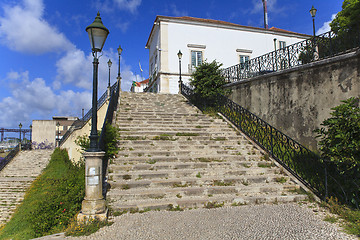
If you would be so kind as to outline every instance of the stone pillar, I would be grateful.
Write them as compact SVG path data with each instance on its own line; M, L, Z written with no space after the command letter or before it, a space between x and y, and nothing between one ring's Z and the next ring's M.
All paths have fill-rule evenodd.
M108 85L107 92L107 100L110 100L111 91L111 87L109 86Z
M107 219L108 210L106 207L105 200L102 194L102 162L105 152L84 152L85 164L85 197L82 203L82 209L77 218L78 222L86 222L90 219L97 219L103 221Z

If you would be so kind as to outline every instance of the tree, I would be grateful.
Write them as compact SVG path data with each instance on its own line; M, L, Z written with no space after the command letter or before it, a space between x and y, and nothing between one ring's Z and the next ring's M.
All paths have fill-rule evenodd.
M360 172L360 111L359 102L360 98L351 98L346 100L340 105L332 109L331 117L323 121L321 129L317 129L315 132L319 133L319 137L321 137L319 144L323 157L335 163L340 172L344 174L348 174L352 175Z
M224 77L221 73L221 68L222 64L215 61L209 63L205 61L205 62L200 65L192 75L192 79L190 79L190 84L194 89L194 93L199 95L204 102L206 106L214 107L216 103L216 100L219 94L225 94L228 92L222 87L226 82Z
M332 30L336 33L347 33L353 31L353 30L358 31L360 27L360 0L344 0L344 1L342 5L342 10L337 14L335 18L330 24Z

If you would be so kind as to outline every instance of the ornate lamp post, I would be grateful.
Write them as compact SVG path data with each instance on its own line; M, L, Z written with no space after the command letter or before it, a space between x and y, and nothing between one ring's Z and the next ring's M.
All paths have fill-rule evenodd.
M30 130L30 138L29 149L32 150L32 125L29 126Z
M57 127L57 146L60 147L60 137L59 139L60 131L60 124L58 121L56 125Z
M179 83L178 81L179 85L179 94L181 94L182 85L181 70L181 65L182 53L179 49L179 52L177 54L179 61Z
M108 94L108 99L110 99L110 87L111 89L110 80L110 71L112 64L112 62L109 58L109 61L107 63L109 68L109 72L108 87L108 93L107 96Z
M120 66L120 62L121 54L123 50L121 47L121 45L119 45L119 47L117 49L119 57L118 71L118 75L117 80L118 78L118 85L120 91L121 89L121 81Z
M83 222L87 222L89 219L96 218L102 221L107 218L107 210L102 193L102 159L105 154L104 152L100 151L98 143L97 118L97 97L98 75L98 65L99 63L97 54L102 51L105 41L110 31L103 25L99 11L94 21L94 22L85 29L88 32L94 59L93 62L93 85L92 108L92 115L90 139L90 148L84 153L85 163L85 197L82 203L82 209L78 216L78 221Z
M314 60L318 60L319 57L317 51L316 41L315 24L315 18L317 10L313 5L311 9L310 8L310 13L312 17L313 23L313 48L314 56Z
M21 138L21 131L22 125L20 122L19 127L19 148L21 151L21 141L22 143Z
M315 14L316 16L317 9L313 8L315 7L313 5L311 9L310 8L310 13L312 17L313 23L313 35L315 39Z

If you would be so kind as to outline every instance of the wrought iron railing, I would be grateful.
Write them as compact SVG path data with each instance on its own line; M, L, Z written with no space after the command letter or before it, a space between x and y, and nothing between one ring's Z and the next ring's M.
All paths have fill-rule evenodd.
M342 34L338 35L331 31L315 37L288 46L252 59L244 64L242 63L223 69L222 72L227 82L235 82L247 79L256 76L291 68L308 63L331 57L352 49L360 47L360 31L354 31L348 34Z
M320 158L320 157L290 137L275 128L254 114L224 96L220 95L215 101L219 112L263 149L279 163L319 197L325 199L332 196L337 198L342 202L353 206L359 208L360 198L360 174L357 173L353 176L345 176L339 172L333 163ZM206 101L199 96L188 86L182 84L181 89L182 94L190 101L201 109L206 105Z
M99 140L99 148L104 151L106 151L106 142L107 128L107 124L112 124L114 113L117 109L118 101L120 92L120 88L118 86L114 84L115 87L112 88L110 94L110 98L108 107L104 121L102 128L102 129ZM106 196L107 188L106 175L107 177L107 171L109 160L109 156L106 155L103 160L102 163L102 175L103 189L103 193L104 197Z
M91 117L92 115L92 107L84 116L84 117L78 120L76 120L63 136L59 142L59 146L61 146L68 138L75 129L77 129L82 128ZM103 105L106 101L108 97L108 91L106 90L99 99L97 105L97 110L99 110ZM110 91L111 93L116 87L117 89L117 83L116 83L112 85Z
M10 151L4 159L0 161L0 172L10 161L11 163L11 161L17 154L20 150L20 147L19 147L21 143L20 143L11 151Z

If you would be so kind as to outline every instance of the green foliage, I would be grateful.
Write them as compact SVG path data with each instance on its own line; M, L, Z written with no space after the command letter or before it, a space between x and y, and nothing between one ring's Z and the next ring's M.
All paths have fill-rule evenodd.
M344 228L347 233L357 235L355 236L360 236L360 210L354 210L340 204L336 198L332 198L328 199L328 202L323 204L329 209L331 213L339 215L341 218L345 220L345 222L343 225Z
M328 159L336 164L341 173L346 174L353 174L356 172L360 172L360 117L359 98L351 98L346 100L340 105L332 109L331 117L323 121L321 129L317 129L316 131L321 139L319 142L321 152L324 158Z
M79 136L75 139L75 144L79 146L80 146L80 147L82 151L87 151L85 150L89 149L90 145L90 140L88 135L84 134L85 135Z
M118 151L117 143L120 138L120 136L118 128L111 125L112 124L107 123L106 125L105 140L104 138L105 144L105 153L106 153L105 157L108 158L113 158Z
M360 1L358 0L344 0L342 7L342 10L337 14L335 18L330 24L332 31L336 32L337 33L348 33L360 27Z
M306 64L312 62L314 58L314 49L313 45L309 45L305 46L301 53L299 55L298 60L301 61L302 64Z
M200 65L192 75L192 79L190 80L190 84L194 89L194 93L199 95L203 100L207 106L215 106L216 104L217 96L220 94L224 95L228 92L224 89L222 87L226 82L224 77L222 76L220 66L221 68L222 64L218 63L214 60L213 62L209 63L205 61L205 62Z
M66 230L66 236L87 236L93 233L94 233L101 228L105 226L109 226L112 225L112 222L104 221L100 221L96 219L90 219L88 223L84 224L80 224L75 221L74 220Z
M0 239L28 239L64 231L76 214L80 211L82 201L84 197L85 176L84 163L74 164L70 161L66 150L62 150L57 147L52 154L50 162L43 172L33 183L26 193L23 203L19 206L11 219L0 232Z

